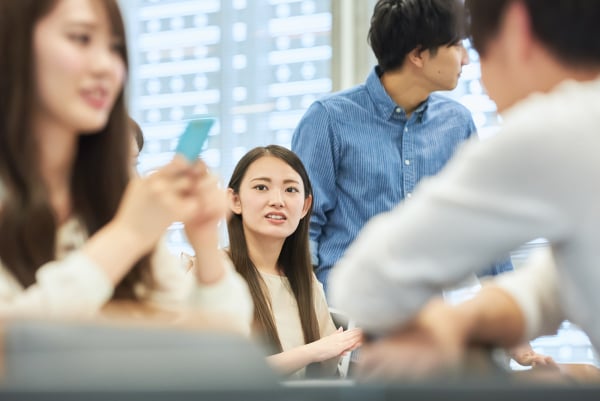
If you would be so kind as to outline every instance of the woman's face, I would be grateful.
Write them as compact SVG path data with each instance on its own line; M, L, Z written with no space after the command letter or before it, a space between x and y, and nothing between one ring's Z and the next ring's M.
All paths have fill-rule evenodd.
M106 124L115 101L122 89L126 72L125 64L120 54L122 39L114 36L107 12L103 2L94 0L59 0L49 14L43 17L34 27L33 46L35 68L34 71L37 91L33 114L39 126L55 126L79 133L94 132L103 128Z
M257 237L266 237L283 240L295 232L301 219L306 215L311 205L312 197L305 198L305 189L300 175L291 167L281 159L269 156L265 156L258 159L250 165L240 185L239 193L234 195L230 189L232 200L232 211L243 216L243 224L246 235L253 235Z

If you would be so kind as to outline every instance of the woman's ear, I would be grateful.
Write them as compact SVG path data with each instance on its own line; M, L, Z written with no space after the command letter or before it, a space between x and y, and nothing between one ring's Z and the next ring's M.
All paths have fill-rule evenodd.
M303 207L302 212L302 218L304 218L312 206L312 195L310 195L306 198L305 198Z
M233 189L228 187L227 192L229 202L229 206L231 210L234 214L241 215L242 211L241 202L239 196L239 194L235 193Z

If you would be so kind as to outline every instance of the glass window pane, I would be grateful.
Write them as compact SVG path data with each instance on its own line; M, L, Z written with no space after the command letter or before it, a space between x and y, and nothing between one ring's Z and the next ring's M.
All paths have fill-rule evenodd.
M144 132L146 144L140 156L139 170L144 174L167 162L172 156L178 137L184 126L183 120L202 115L216 116L217 120L202 155L207 164L226 181L238 159L248 150L256 146L274 143L289 147L293 130L306 109L316 98L331 91L331 1L318 0L186 0L129 0L121 3L127 15L131 61L130 103L132 116L138 121ZM171 249L190 251L180 227L175 225L169 238Z

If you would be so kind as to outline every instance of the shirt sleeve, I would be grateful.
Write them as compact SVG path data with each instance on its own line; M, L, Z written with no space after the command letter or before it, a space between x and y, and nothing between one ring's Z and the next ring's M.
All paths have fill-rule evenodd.
M225 274L218 282L208 285L198 283L192 270L187 272L181 261L174 255L170 253L163 240L157 248L152 260L155 280L157 286L149 296L151 301L156 304L167 307L185 304L205 311L227 316L235 326L239 328L244 334L249 335L253 316L253 304L248 287L244 279L237 273L228 257L223 253L223 262L225 266Z
M530 178L548 176L547 165L553 165L553 150L546 152L541 145L555 146L541 132L519 139L521 132L513 132L514 136L501 134L484 142L470 141L461 147L456 155L439 175L422 181L411 200L401 204L390 212L377 216L369 222L331 273L330 300L333 306L344 311L368 331L377 332L390 330L402 325L416 313L428 299L441 292L444 287L458 283L471 273L480 271L506 255L513 249L541 235L560 241L571 229L571 223L555 193L555 187L543 180L533 181L524 176L524 170ZM566 179L559 170L553 180ZM536 158L527 157L535 150Z
M112 284L105 272L98 266L82 251L75 251L62 260L49 262L40 267L36 273L36 282L23 291L13 277L8 275L6 269L0 265L4 277L0 286L0 317L5 318L85 318L90 317L97 313L111 297L114 289Z
M234 269L231 263L228 259L224 258L226 269L224 277L218 282L210 285L206 285L198 284L192 293L191 298L192 305L200 305L209 310L231 316L245 335L250 336L254 309L253 302L246 282Z
M524 316L526 327L523 340L529 340L544 335L555 334L562 321L566 319L561 306L558 285L558 276L553 257L550 249L541 249L531 256L526 266L515 271L504 274L496 278L494 282L512 296L519 306Z
M477 137L478 135L477 129L470 112L468 114L468 122L469 138L473 137Z
M326 225L328 220L328 212L335 208L337 202L336 189L336 160L337 146L331 125L329 115L325 107L319 102L315 102L305 113L293 134L291 148L301 159L309 175L313 189L313 207L310 225L311 252L313 265L319 265L318 254L319 241L323 229Z

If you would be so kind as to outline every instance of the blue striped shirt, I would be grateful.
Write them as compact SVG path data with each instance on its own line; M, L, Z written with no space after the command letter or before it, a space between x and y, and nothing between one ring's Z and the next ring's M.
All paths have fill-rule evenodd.
M313 103L301 120L292 137L292 149L301 159L307 168L314 190L314 207L310 226L311 248L317 276L326 287L328 273L367 221L375 215L391 209L404 199L410 198L415 187L422 178L436 174L449 160L459 144L473 135L476 129L469 111L458 102L437 94L432 94L407 118L405 111L393 101L382 86L375 67L365 83L348 90L329 95ZM509 261L498 267L500 271L513 269Z

